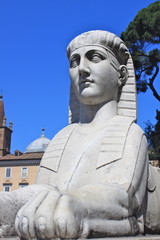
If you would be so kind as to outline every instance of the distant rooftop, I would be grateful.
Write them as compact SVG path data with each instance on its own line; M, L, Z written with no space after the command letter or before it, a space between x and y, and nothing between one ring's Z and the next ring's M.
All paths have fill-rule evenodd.
M39 152L35 153L27 153L17 156L13 154L8 154L4 156L0 157L0 162L4 160L22 160L37 159L41 159L44 153L42 152Z

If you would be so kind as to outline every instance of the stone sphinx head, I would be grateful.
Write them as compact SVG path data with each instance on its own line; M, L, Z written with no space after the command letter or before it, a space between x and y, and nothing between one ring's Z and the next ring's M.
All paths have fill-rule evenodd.
M101 103L98 101L105 101L116 100L118 104L118 115L133 117L136 121L136 95L135 80L134 69L131 57L129 52L123 41L118 37L114 34L106 31L90 31L82 34L73 39L68 46L67 51L67 55L69 59L70 63L70 76L72 81L72 79L76 80L76 74L82 77L82 84L86 84L85 92L82 89L71 81L70 98L70 104L69 119L70 123L79 122L79 110L80 102L86 102L83 104L90 104L90 100L89 96L92 95L92 99L96 99L91 102L96 104ZM93 94L88 92L87 86L92 80L89 76L91 71L93 76L97 81L101 82L101 88L97 87ZM83 82L83 76L88 80ZM80 95L84 95L83 96L82 100ZM75 70L78 69L79 73ZM86 99L84 98L86 93Z

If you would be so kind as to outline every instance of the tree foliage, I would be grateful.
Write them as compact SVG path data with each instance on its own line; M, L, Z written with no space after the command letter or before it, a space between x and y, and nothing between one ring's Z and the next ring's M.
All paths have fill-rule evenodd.
M125 32L122 32L121 37L129 49L131 53L134 63L137 82L137 88L138 92L145 92L149 87L158 101L160 101L160 92L159 94L154 85L156 77L158 77L159 70L160 56L160 50L158 49L160 42L160 1L156 1L140 11L133 20L128 26Z
M146 127L145 130L146 136L148 140L149 146L149 156L150 160L159 160L160 162L160 111L157 110L156 118L157 122L154 127L149 121L146 123Z

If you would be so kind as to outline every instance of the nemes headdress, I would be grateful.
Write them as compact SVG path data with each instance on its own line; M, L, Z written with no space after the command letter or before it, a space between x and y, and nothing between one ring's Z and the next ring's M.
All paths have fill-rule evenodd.
M120 65L126 65L127 68L129 73L128 79L124 86L122 87L120 96L118 104L118 115L132 117L135 121L137 117L136 96L136 85L133 62L130 54L129 51L122 40L117 36L114 34L107 31L95 30L97 31L92 31L86 32L78 36L71 41L67 48L67 54L68 58L69 58L72 52L81 47L86 46L99 46L105 49L116 59ZM77 98L74 93L72 85L71 86L70 90L69 123L75 123L79 122L79 102Z

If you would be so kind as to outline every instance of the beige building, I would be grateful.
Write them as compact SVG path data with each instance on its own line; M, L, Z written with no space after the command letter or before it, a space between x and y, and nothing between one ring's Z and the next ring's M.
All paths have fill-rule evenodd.
M37 174L39 165L44 152L46 148L50 141L49 139L45 137L44 133L44 129L42 129L42 134L38 139L34 141L27 147L25 152L23 153L17 150L12 155L10 152L11 141L12 129L12 122L9 123L9 127L6 126L6 118L4 112L4 104L1 95L0 97L0 191L11 191L19 188L24 187L30 184L34 184Z

